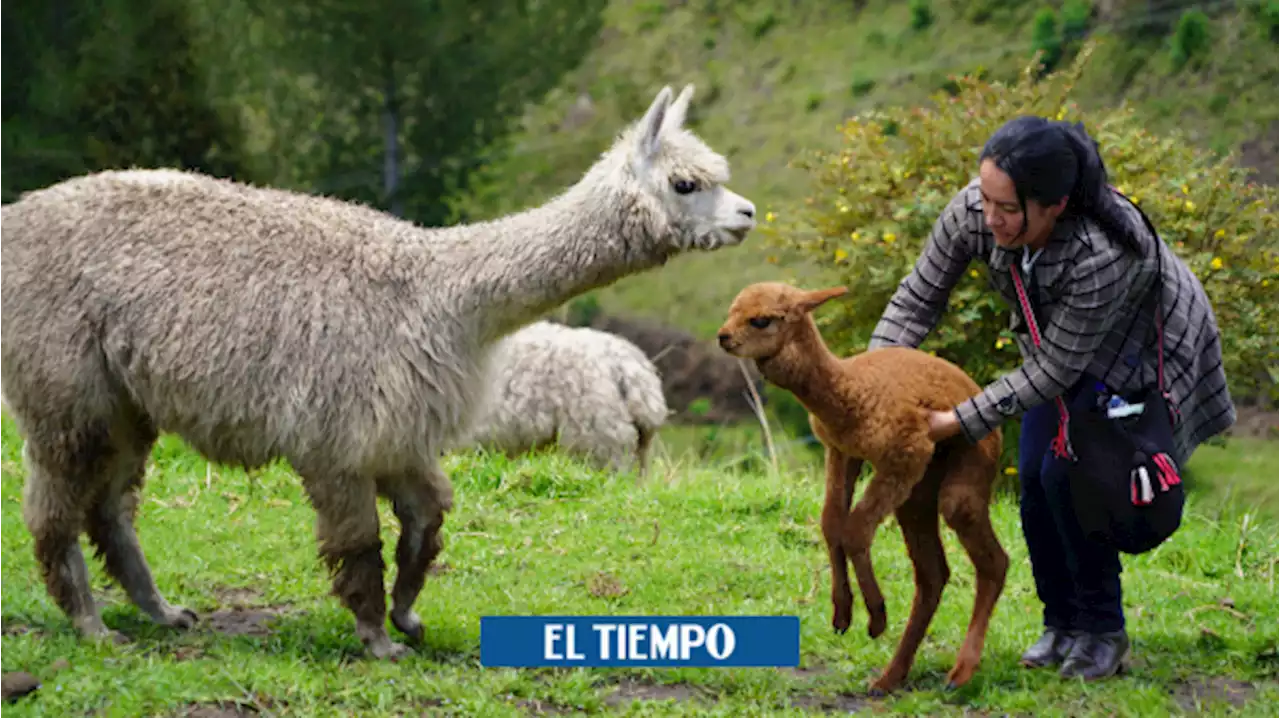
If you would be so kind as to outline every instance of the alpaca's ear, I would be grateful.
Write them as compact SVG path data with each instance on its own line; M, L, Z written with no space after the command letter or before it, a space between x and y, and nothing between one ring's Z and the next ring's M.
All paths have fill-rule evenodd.
M798 302L798 307L805 312L811 312L829 300L842 296L848 292L847 287L842 286L831 288L811 291L806 293L802 299Z
M686 119L688 109L695 87L691 84L687 84L679 95L672 103L666 114L662 128L664 132L678 129L682 127Z
M639 158L645 159L654 155L657 150L664 121L671 105L673 92L669 86L664 86L655 99L638 125L637 142L636 150Z

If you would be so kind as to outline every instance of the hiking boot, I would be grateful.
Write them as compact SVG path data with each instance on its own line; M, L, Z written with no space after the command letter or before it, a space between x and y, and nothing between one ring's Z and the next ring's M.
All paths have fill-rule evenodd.
M1105 633L1080 633L1063 663L1060 674L1063 678L1072 678L1079 677L1088 681L1101 679L1113 676L1123 672L1130 654L1130 642L1124 630Z
M1020 662L1024 667L1037 668L1060 664L1064 661L1072 647L1075 636L1073 632L1055 628L1046 628L1041 637L1022 655Z

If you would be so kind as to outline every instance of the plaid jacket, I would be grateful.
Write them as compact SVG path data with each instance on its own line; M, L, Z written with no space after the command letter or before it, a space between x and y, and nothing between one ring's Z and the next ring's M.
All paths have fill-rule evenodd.
M1023 251L999 248L985 224L977 178L955 196L938 219L912 272L901 283L874 330L869 349L891 344L918 347L940 318L951 290L974 258L987 264L989 281L1012 309L1010 327L1015 333L1024 364L986 386L983 391L955 408L965 436L975 443L1004 421L1063 394L1085 374L1101 380L1113 391L1129 391L1156 385L1155 293L1151 291L1157 270L1157 251L1162 265L1166 384L1183 417L1176 428L1176 461L1184 462L1200 442L1231 427L1237 415L1226 384L1215 316L1199 281L1165 244L1150 234L1137 210L1128 205L1132 234L1144 249L1143 258L1127 250L1088 219L1062 215L1049 242L1023 279L1036 310L1042 336L1039 350L1031 342L1010 272L1022 270Z

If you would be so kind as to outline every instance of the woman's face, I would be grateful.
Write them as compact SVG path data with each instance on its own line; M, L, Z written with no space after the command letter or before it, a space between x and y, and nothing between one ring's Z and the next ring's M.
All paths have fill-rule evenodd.
M1025 213L1019 204L1016 188L1011 178L990 159L985 159L980 166L980 187L984 217L997 245L1007 249L1029 246L1033 249L1040 249L1046 244L1058 217L1066 206L1067 197L1053 205L1045 206L1032 199L1027 200Z

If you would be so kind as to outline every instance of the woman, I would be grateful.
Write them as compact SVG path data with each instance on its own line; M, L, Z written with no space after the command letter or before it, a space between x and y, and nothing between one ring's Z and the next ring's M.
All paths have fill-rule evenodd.
M1203 288L1190 270L1146 226L1136 208L1110 188L1096 145L1081 126L1022 116L1007 123L990 138L980 156L979 176L953 198L935 225L918 262L892 298L874 332L870 348L891 344L918 346L936 324L951 291L973 258L987 263L991 282L1009 304L1023 364L952 410L930 415L931 436L938 441L961 434L974 443L1011 416L1023 415L1019 457L1022 522L1039 599L1043 604L1044 633L1022 656L1023 666L1038 667L1061 664L1062 677L1104 678L1118 672L1129 651L1121 598L1120 561L1116 551L1085 539L1073 514L1063 475L1066 464L1048 449L1058 429L1055 397L1069 402L1092 401L1098 392L1124 392L1152 387L1157 377L1154 316L1157 286L1163 299L1165 371L1173 402L1182 414L1176 430L1176 461L1183 463L1199 443L1231 426L1236 418L1223 370L1216 321ZM1041 333L1040 348L1030 340L1011 274L1017 270L1033 303ZM1159 270L1164 282L1154 284Z

